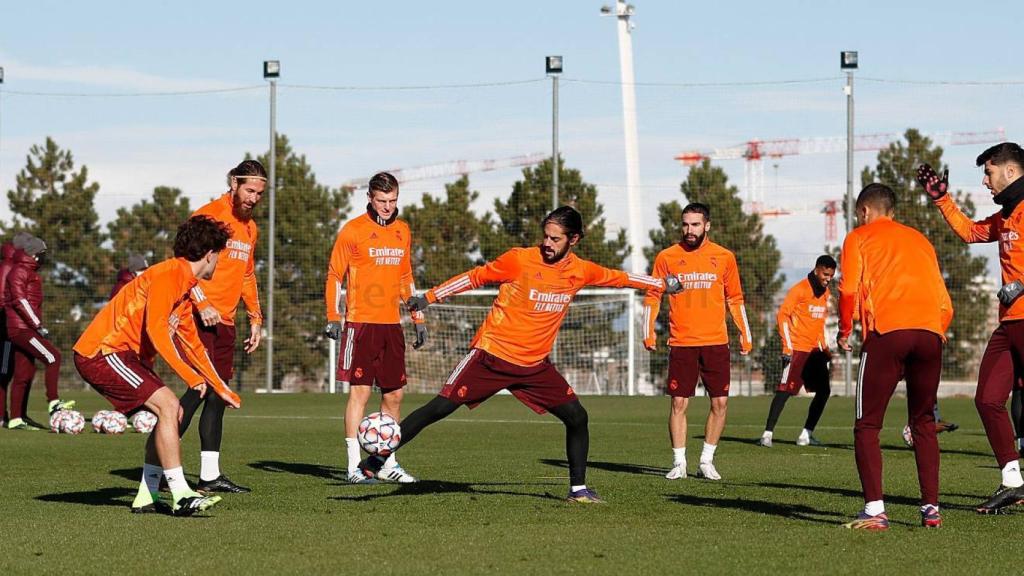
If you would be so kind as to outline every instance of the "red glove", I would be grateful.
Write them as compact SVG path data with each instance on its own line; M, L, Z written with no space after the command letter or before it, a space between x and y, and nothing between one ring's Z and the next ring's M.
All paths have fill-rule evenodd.
M948 190L948 167L940 178L929 164L921 164L917 171L917 180L932 200L937 200L947 194Z

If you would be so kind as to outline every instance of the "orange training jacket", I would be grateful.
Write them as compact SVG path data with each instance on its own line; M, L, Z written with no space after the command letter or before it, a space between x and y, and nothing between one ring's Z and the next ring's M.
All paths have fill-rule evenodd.
M562 322L576 293L586 286L623 287L663 291L664 283L653 277L608 269L569 253L559 263L545 264L539 247L510 249L493 261L452 278L427 292L425 297L432 303L487 284L501 283L499 291L485 320L470 345L519 366L534 366L549 356Z
M225 224L231 229L231 236L225 249L221 252L214 276L209 280L200 280L192 292L192 299L200 311L212 306L219 313L224 324L233 325L239 300L244 301L251 325L262 325L263 321L259 300L258 287L254 267L255 249L258 235L257 224L251 219L244 221L237 219L232 210L232 193L228 192L195 211L193 215L205 215Z
M815 295L810 278L806 277L791 287L777 313L777 325L782 344L783 354L790 355L795 351L810 352L815 350L828 351L829 347L826 326L830 293L827 286L819 297Z

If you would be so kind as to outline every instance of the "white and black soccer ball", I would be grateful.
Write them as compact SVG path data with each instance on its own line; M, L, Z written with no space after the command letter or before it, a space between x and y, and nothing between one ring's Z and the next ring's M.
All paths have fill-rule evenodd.
M365 417L359 424L357 435L358 440L363 450L372 455L377 455L385 457L389 456L399 445L401 438L400 426L390 414L375 412Z
M906 446L910 447L914 447L914 442L911 428L908 423L904 428L902 432L902 437Z
M59 410L50 415L50 428L52 432L60 434L67 434L76 435L82 432L85 426L85 420L80 412L72 410Z
M144 410L142 410L135 413L131 418L131 425L136 432L143 433L149 433L153 431L157 423L158 419L156 415L151 412Z

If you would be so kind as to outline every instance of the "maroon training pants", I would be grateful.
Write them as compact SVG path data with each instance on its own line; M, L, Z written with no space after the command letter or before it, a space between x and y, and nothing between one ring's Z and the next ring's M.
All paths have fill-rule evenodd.
M1024 365L1024 321L1002 322L993 333L988 343L981 361L975 399L975 404L999 467L1018 459L1018 454L1014 444L1014 430L1006 408L1006 403Z

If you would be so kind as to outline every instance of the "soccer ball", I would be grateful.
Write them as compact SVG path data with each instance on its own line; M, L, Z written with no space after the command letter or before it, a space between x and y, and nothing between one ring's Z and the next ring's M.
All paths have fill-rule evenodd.
M904 428L902 432L902 436L905 444L909 447L913 447L914 443L911 428L908 423Z
M143 410L135 413L131 418L131 424L135 431L141 433L150 433L155 428L158 419L156 415L148 411Z
M101 410L94 415L92 419L93 430L98 433L109 434L120 434L124 433L127 427L127 418L120 412L108 410Z
M85 421L80 412L69 410L58 410L51 415L50 420L50 427L52 432L60 434L61 433L75 435L81 433L85 426Z
M388 457L398 446L401 439L401 433L399 425L391 415L385 413L375 412L365 417L359 424L357 435L360 445L368 454Z

